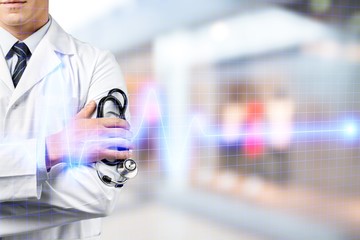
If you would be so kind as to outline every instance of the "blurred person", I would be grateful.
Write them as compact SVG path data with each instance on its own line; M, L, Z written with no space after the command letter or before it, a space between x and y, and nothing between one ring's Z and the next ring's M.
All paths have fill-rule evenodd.
M254 176L263 177L266 175L264 159L265 148L264 129L264 103L258 99L254 99L247 102L246 105L246 112L245 135L244 144L245 166L245 171L246 173Z
M94 163L104 159L110 160L127 158L132 154L128 151L112 150L121 147L126 149L131 148L129 122L117 118L90 119L95 113L96 102L113 88L120 88L126 90L126 86L114 57L107 52L101 51L85 43L78 41L64 31L48 13L49 0L0 0L0 117L0 199L1 203L0 214L0 239L34 239L38 240L71 239L100 239L101 231L101 218L109 214L113 208L117 198L117 190L103 184L94 168Z
M221 106L221 124L223 137L222 144L220 148L221 162L224 169L242 174L246 174L260 176L264 176L263 164L260 163L263 159L265 146L264 145L263 127L264 119L264 103L256 98L258 98L255 86L247 84L238 84L230 87L229 98L230 96L230 102Z
M246 120L245 149L245 153L247 157L251 159L255 159L259 156L262 156L264 152L264 138L263 133L264 111L264 104L259 101L251 101L246 104Z
M246 86L240 85L237 85L230 87L231 91L229 94L229 102L225 104L222 104L220 109L221 115L220 123L222 139L221 138L222 144L221 142L220 149L221 163L223 170L227 170L233 173L238 171L241 164L241 159L243 154L244 140L243 136L246 116L245 102L244 93L246 90Z
M287 93L283 88L278 88L280 89L275 90L273 97L269 99L266 103L266 117L267 123L269 130L269 154L272 168L271 173L273 180L280 182L284 182L288 181L289 177L290 167L290 148L291 140L293 129L294 103Z
M229 143L237 144L241 145L243 129L246 115L245 108L244 104L239 102L231 102L222 107L222 111L221 116L222 117L221 122L222 133L223 137L223 141Z

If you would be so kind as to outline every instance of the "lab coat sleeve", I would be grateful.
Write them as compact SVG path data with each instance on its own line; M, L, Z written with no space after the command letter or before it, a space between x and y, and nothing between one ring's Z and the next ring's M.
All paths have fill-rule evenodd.
M126 84L124 80L120 69L116 60L113 55L106 51L98 60L98 65L97 69L94 73L91 83L87 98L87 103L93 100L99 101L102 97L107 95L110 90L114 88L118 88L122 90L128 95ZM129 109L127 109L126 114L126 119L130 122L130 116Z
M73 211L77 212L76 218L81 219L91 218L108 215L114 207L119 190L105 185L99 178L93 164L92 166L80 165L71 166L68 164L64 166L60 165L50 170L49 179L44 185L41 198L39 202L66 210L72 215ZM109 92L112 88L120 88L126 91L126 85L116 59L108 52L100 52L96 61L96 65L94 69L86 98L85 105L92 100L98 101ZM62 218L66 223L66 217Z
M0 234L4 235L8 234L21 233L67 224L75 221L100 217L107 216L114 208L119 190L105 185L99 178L94 165L71 165L67 163L61 163L52 168L48 175L48 179L42 186L41 198L37 200L29 200L25 202L19 202L15 205L8 207L2 204L0 223ZM120 88L126 91L126 86L119 68L118 64L113 56L109 53L102 52L98 57L96 65L84 104L93 100L99 101L100 98L104 96L113 88ZM20 221L22 220L26 221L22 229L15 227L11 219L16 219ZM130 113L126 112L127 120Z
M44 160L45 152L45 145L44 140L32 139L18 141L14 141L7 139L3 139L0 143L0 154L1 158L0 163L0 184L1 188L0 195L0 202L9 201L19 201L31 198L35 199L40 197L41 189L41 185L47 178L46 170L41 162Z

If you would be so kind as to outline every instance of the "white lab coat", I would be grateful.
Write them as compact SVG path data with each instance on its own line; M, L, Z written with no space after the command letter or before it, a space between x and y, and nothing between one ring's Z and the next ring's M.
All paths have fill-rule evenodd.
M125 84L115 58L107 52L101 51L75 39L62 30L54 20L47 33L36 48L16 89L14 89L7 65L2 55L0 59L0 235L4 239L34 239L38 240L69 239L99 239L101 232L101 217L108 215L114 207L118 190L105 186L99 179L95 170L92 166L77 165L78 159L72 159L70 163L57 165L47 174L44 164L45 146L45 137L62 129L75 114L87 103L93 99L97 100L106 95L109 90L116 87L126 90Z

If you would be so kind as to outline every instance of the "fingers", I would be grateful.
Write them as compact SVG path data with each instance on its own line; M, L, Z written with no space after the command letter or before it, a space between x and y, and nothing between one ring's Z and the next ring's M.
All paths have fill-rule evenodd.
M130 124L125 120L118 118L99 118L101 119L97 119L102 126L109 128L119 128L130 129Z
M80 112L76 114L75 119L81 119L90 118L94 112L96 108L96 102L94 101L92 101L88 103L84 108L80 110Z
M100 139L88 140L84 142L84 148L86 152L92 152L92 150L95 150L94 154L96 154L99 150L100 149L110 149L114 150L119 149L124 149L128 150L129 149L133 149L134 147L131 141L126 139L120 138L107 138L103 139Z
M118 148L129 149L133 149L133 145L130 140L125 139L121 138L107 138L109 139L105 139L96 141L96 143L102 146L102 148L107 149L114 149Z
M133 136L133 134L131 131L121 128L106 128L104 127L101 131L101 135L102 137L111 138L123 138L128 140L132 140Z
M133 146L131 142L133 135L130 130L130 124L125 120L117 118L102 118L90 119L96 110L96 102L91 100L76 116L72 124L67 129L74 134L72 146L76 146L80 144L83 146L79 152L74 150L67 154L76 155L74 156L85 154L90 161L98 161L104 158L110 160L131 158L131 150L128 149L133 149Z
M131 142L125 139L117 138L108 138L110 139L96 140L90 140L84 143L82 151L86 157L87 161L91 162L95 162L104 159L112 160L119 159L124 159L132 157L132 153L133 146Z
M103 158L104 158L108 160L125 159L133 157L131 151L119 151L107 149L102 152Z

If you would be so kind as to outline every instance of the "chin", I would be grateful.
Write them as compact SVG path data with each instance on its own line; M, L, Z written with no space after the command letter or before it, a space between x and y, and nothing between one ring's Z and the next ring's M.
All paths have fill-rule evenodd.
M16 14L12 13L10 14L6 14L8 15L4 17L3 15L1 18L1 22L6 25L9 26L20 26L26 23L27 22L23 15L21 14Z

